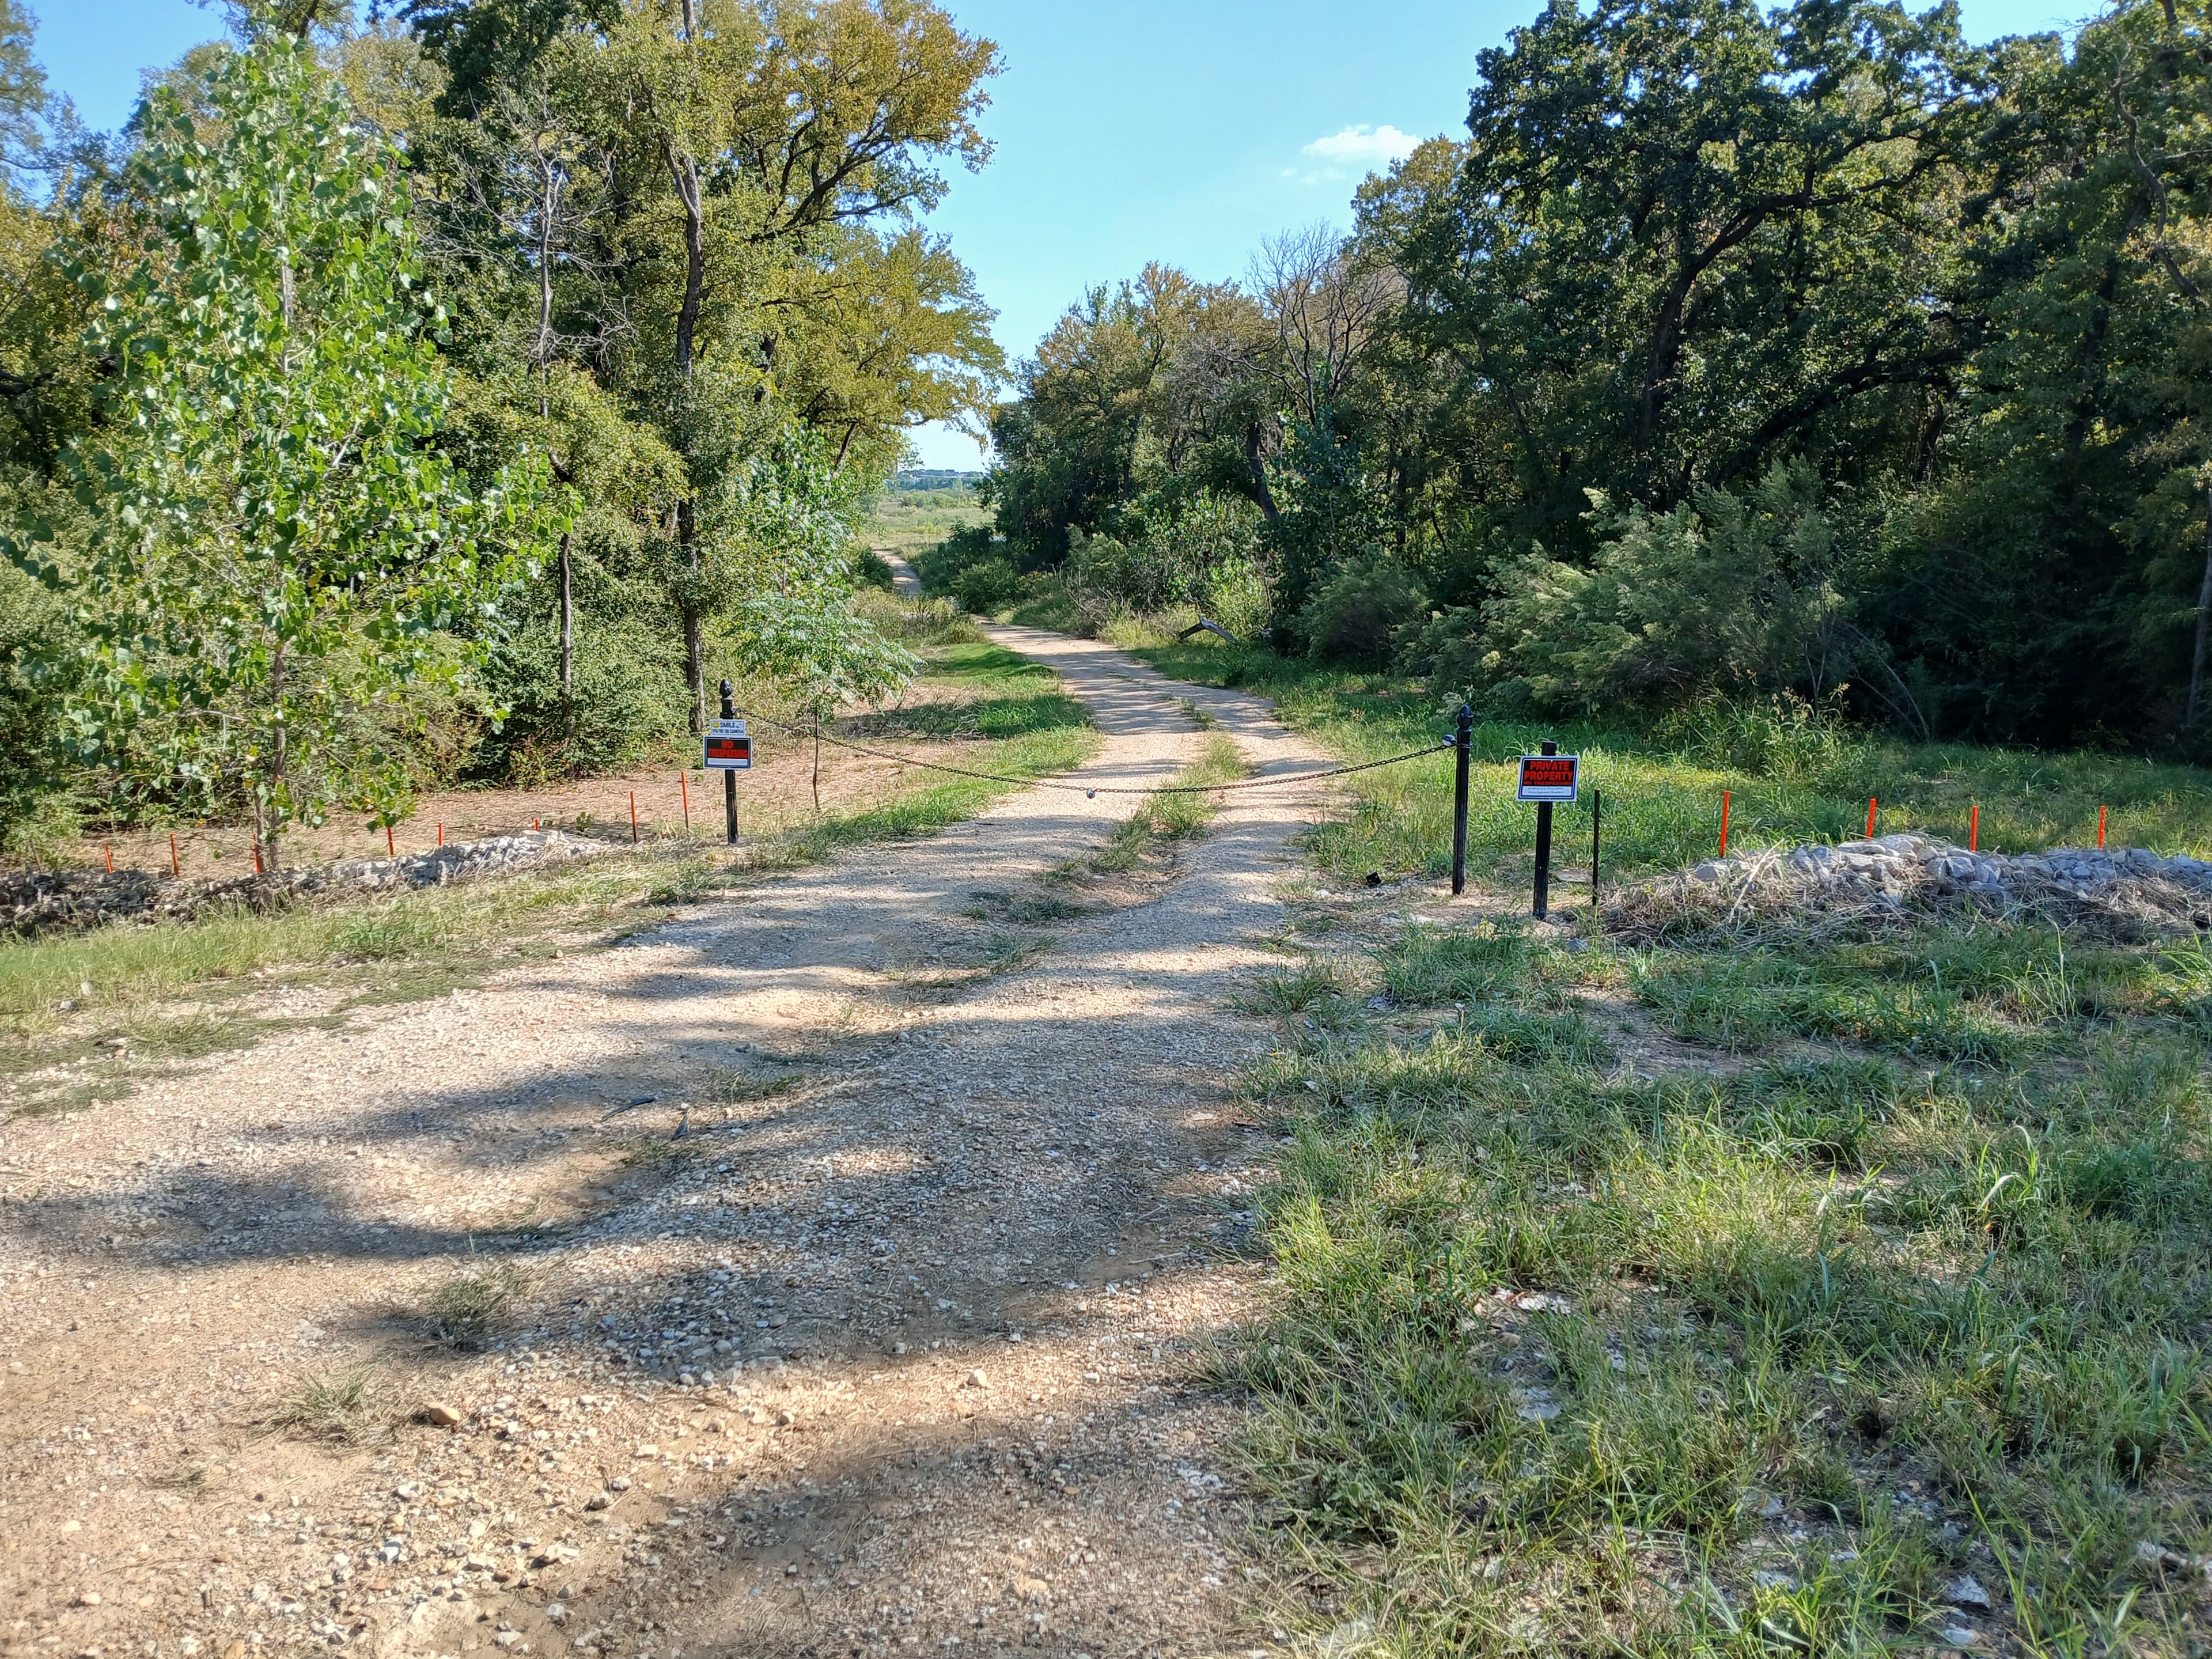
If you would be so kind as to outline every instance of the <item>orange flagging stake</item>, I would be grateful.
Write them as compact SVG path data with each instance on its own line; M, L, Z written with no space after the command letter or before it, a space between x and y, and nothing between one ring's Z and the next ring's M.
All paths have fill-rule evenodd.
M688 833L690 825L688 800L688 772L679 772L679 787L682 793L684 823Z
M396 858L396 845L392 827L387 824L386 829L388 854Z
M442 821L438 821L436 828L436 845L441 848L443 846Z
M533 831L538 830L540 827L540 823L538 817L533 817L533 823L532 826Z
M2105 848L2106 841L2107 808L2100 804L2100 819L2097 845L2100 849Z
M1724 859L1727 853L1730 799L1730 791L1723 790L1720 824L1719 856Z
M106 869L108 872L112 873L114 869L112 844L104 844Z
M180 866L175 836L172 831L169 836L169 847L172 857L173 878L180 878Z
M1877 799L1870 795L1865 836L1865 839L1871 841L1874 837L1876 820L1877 805Z
M633 789L629 793L630 816L633 831L633 845L638 844L640 837L635 800L635 793Z
M1969 851L1978 851L1978 805L1975 805L1971 808Z

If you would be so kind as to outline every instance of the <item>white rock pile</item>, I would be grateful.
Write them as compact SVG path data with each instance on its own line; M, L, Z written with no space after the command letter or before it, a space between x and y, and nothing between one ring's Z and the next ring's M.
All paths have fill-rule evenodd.
M1925 835L1896 834L1864 841L1746 851L1623 890L1608 908L1608 922L1615 930L1655 937L1719 925L1814 923L1839 915L1876 919L1964 909L1983 914L2032 913L2061 923L2098 922L2146 930L2212 927L2212 864L2187 855L2163 856L2143 848L2067 848L2021 855L1972 851Z
M1785 852L1755 852L1700 864L1689 872L1691 881L1736 887L1747 880L1772 880L1843 896L1904 900L1916 896L1985 895L1995 898L2044 896L2055 889L2076 898L2093 899L2107 888L2152 880L2197 888L2212 896L2212 864L2182 854L2166 858L2142 848L2097 849L2063 848L2043 854L2016 855L1972 851L1940 840L1912 834L1893 834L1870 841L1800 846Z
M165 880L140 871L26 872L0 876L0 931L29 934L95 927L112 921L185 919L228 905L262 909L301 899L327 898L437 886L612 851L608 842L554 830L494 836L384 860L357 860L211 882Z
M296 872L298 890L310 892L373 891L443 885L513 869L580 858L610 850L607 843L556 830L518 833L447 845L428 851L384 860L345 860Z

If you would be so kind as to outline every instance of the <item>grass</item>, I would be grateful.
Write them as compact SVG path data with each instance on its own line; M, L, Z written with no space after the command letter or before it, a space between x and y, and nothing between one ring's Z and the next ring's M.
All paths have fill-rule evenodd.
M390 1394L379 1370L371 1364L325 1373L304 1371L295 1378L292 1390L278 1405L270 1419L275 1425L300 1438L350 1447L378 1437L388 1429L392 1411Z
M1585 907L1563 903L1565 929L1499 920L1385 927L1359 876L1443 872L1452 772L1445 757L1352 778L1352 809L1311 837L1323 880L1353 892L1293 911L1283 939L1294 961L1248 994L1280 1036L1245 1089L1283 1139L1259 1234L1274 1269L1267 1313L1222 1348L1222 1375L1249 1402L1241 1469L1292 1596L1273 1611L1299 1650L1357 1655L1881 1655L1970 1646L2028 1656L2203 1653L2212 1522L2212 966L2203 936L2121 945L2008 922L1929 923L1856 940L1772 935L1758 949L1632 945L1589 933ZM1478 878L1520 890L1533 826L1510 796L1510 758L1555 736L1606 793L1609 875L1669 869L1711 855L1723 787L1738 842L1855 839L1875 793L1883 828L1964 837L1968 807L1981 805L1982 845L2014 851L2089 842L2107 805L2116 842L2204 854L2212 841L2212 779L2136 759L1905 744L1752 714L1644 732L1490 722L1478 728L1470 863ZM1271 696L1286 720L1350 762L1380 757L1442 735L1449 712L1407 683L1155 636L1139 653L1169 674ZM1587 847L1587 808L1559 814L1560 841Z
M364 1004L436 994L481 977L486 967L652 924L653 907L691 901L764 870L816 862L855 847L930 832L973 816L1012 786L909 769L874 796L834 804L819 814L744 801L738 860L678 839L647 844L641 851L502 879L343 905L258 914L241 910L157 927L116 926L82 933L0 941L0 1078L59 1065L123 1065L186 1058L253 1042L266 1024L227 1012L223 1001L274 982L310 977ZM1048 671L979 641L969 626L930 617L922 643L935 700L908 712L905 736L945 736L929 723L956 724L971 747L959 759L974 769L1028 778L1073 769L1097 743L1081 704L1060 693ZM92 1098L82 1079L58 1084L22 1103L27 1107Z
M1185 793L1152 795L1128 817L1121 821L1103 847L1064 866L1054 872L1060 879L1078 881L1132 871L1162 845L1203 834L1217 811L1217 798L1202 791L1210 787L1236 781L1246 770L1234 741L1218 731L1206 737L1197 760L1170 778L1168 787Z
M526 1273L509 1262L475 1265L436 1286L423 1303L423 1322L437 1341L457 1346L475 1346L496 1329L530 1282Z
M1646 732L1566 721L1482 721L1475 727L1469 832L1469 868L1480 874L1517 878L1530 866L1534 810L1513 800L1511 760L1547 736L1583 757L1584 802L1556 816L1559 858L1587 867L1591 786L1604 792L1604 872L1607 879L1696 863L1716 850L1722 791L1730 791L1730 848L1854 839L1863 834L1869 795L1880 801L1877 833L1913 830L1966 843L1971 808L1980 805L1980 846L2012 853L2095 843L2100 806L2109 806L2111 842L2212 857L2212 772L2106 751L2052 754L1960 744L1917 744L1834 727L1801 726L1750 709ZM1447 736L1451 710L1403 678L1328 668L1205 637L1179 644L1154 635L1134 653L1171 677L1249 690L1275 700L1285 720L1349 762L1376 759ZM1450 832L1452 757L1443 754L1349 779L1354 810L1317 839L1316 859L1330 875L1350 879L1372 870L1433 876L1446 872Z
M892 550L909 556L941 541L957 529L992 522L992 512L976 502L971 489L948 487L924 491L890 491L877 500L861 532L869 547Z
M1932 927L1870 945L1643 950L1510 922L1379 931L1357 921L1254 993L1282 1035L1247 1089L1285 1139L1261 1230L1275 1268L1271 1310L1222 1362L1251 1406L1240 1455L1273 1545L1312 1594L1280 1617L1310 1626L1317 1649L1373 1654L1889 1654L1941 1647L1963 1625L1984 1650L2040 1656L2202 1651L2203 1576L2187 1564L2212 1549L2212 1049L2202 942L2087 948L2044 928ZM1689 1064L1628 1066L1617 1045L1639 1015L1689 1047ZM1996 1604L1986 1617L1955 1605L1963 1574Z

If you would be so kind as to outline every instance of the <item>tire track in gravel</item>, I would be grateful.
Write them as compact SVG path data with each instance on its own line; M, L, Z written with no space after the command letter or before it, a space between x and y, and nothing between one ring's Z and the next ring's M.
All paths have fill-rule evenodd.
M935 994L915 984L981 891L1003 892L1098 844L1133 802L1030 789L933 838L868 851L683 910L672 923L610 950L532 965L444 1000L293 1033L78 1118L11 1126L0 1145L0 1303L15 1322L0 1393L0 1583L21 1613L0 1651L52 1652L124 1639L158 1653L325 1645L387 1653L879 1654L910 1649L1195 1655L1239 1643L1242 1516L1212 1468L1229 1408L1191 1382L1194 1351L1251 1309L1255 1271L1227 1251L1264 1154L1234 1119L1229 1085L1270 1036L1229 1004L1282 920L1273 890L1315 790L1235 794L1157 898L1075 922L1030 965ZM1105 734L1083 781L1143 784L1168 777L1199 743L1185 699L1229 733L1259 775L1319 761L1253 697L1167 681L1107 647L1020 629L991 637L1057 669ZM399 1404L449 1403L465 1419L344 1450L308 1451L253 1426L297 1369L377 1358ZM404 1317L501 1221L528 1215L574 1223L503 1245L530 1275L514 1330L485 1353L431 1350ZM599 1121L628 1099L650 1155L718 1065L754 1086L731 1114L695 1113L696 1156L670 1167L615 1168Z

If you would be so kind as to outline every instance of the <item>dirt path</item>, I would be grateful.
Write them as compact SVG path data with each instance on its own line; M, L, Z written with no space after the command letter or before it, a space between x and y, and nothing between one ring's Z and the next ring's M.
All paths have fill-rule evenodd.
M1101 843L1132 802L1034 789L934 838L878 849L681 912L672 924L612 948L520 967L447 1000L301 1028L92 1113L9 1124L0 1139L0 1653L241 1654L313 1646L392 1654L854 1655L904 1650L1187 1655L1268 1644L1239 1625L1242 1522L1212 1469L1226 1410L1191 1382L1194 1348L1249 1307L1254 1273L1234 1253L1261 1154L1223 1090L1267 1037L1230 999L1267 953L1289 839L1316 808L1310 790L1237 795L1167 882L1084 911L1047 872ZM1102 646L1007 628L993 637L1054 665L1106 734L1086 783L1158 781L1194 752L1200 708L1263 774L1316 759L1249 696L1169 683ZM310 1444L270 1420L303 1375L368 1379L366 1399L321 1401L358 1443ZM436 1343L441 1286L450 1335L457 1273L495 1305L475 1347Z

